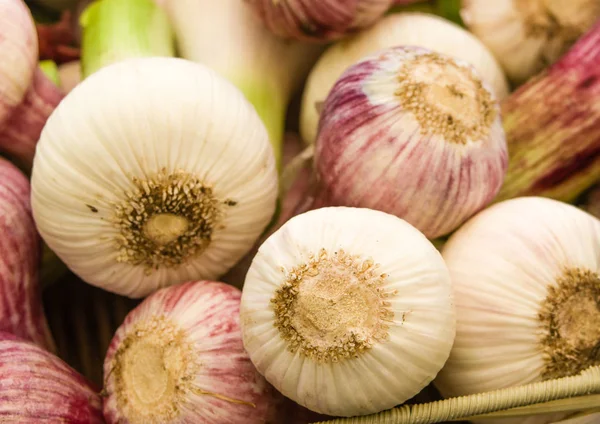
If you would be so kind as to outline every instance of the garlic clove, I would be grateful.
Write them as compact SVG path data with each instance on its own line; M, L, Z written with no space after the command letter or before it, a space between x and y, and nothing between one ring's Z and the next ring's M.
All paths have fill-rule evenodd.
M446 360L454 335L454 313L449 276L439 253L423 235L403 220L379 211L358 208L332 207L310 211L292 218L262 244L247 274L242 295L241 320L244 345L257 369L283 394L301 405L319 413L336 416L364 415L390 408L414 396L431 381Z
M254 368L243 347L239 325L240 290L220 282L199 281L180 284L155 292L131 312L117 331L109 347L104 364L105 386L104 413L108 423L151 424L175 423L254 424L272 422L279 402L283 399Z
M466 61L473 65L485 81L489 84L499 101L509 94L508 83L500 65L485 45L469 32L450 21L434 15L412 12L403 12L384 17L373 26L332 45L322 54L309 75L303 93L300 120L301 136L306 143L313 144L317 136L320 111L314 106L325 101L327 95L337 80L346 69L366 56L383 49L401 45L422 47Z
M19 423L61 422L99 424L104 423L102 412L102 401L92 386L78 373L57 357L35 345L10 334L0 332L0 386L2 390L2 400L0 404L0 416L4 422Z
M69 93L48 121L38 145L32 177L32 206L37 227L48 245L74 273L90 284L130 297L142 297L161 287L199 277L213 278L224 273L247 252L269 222L275 209L278 182L273 153L265 128L253 108L236 88L208 68L182 59L153 57L126 60L103 68L83 81Z
M313 208L325 205L339 205L372 208L396 215L410 223L430 238L446 235L492 201L502 184L508 161L506 143L497 100L469 63L419 47L393 47L367 57L346 70L329 93L321 115L319 134L315 147L315 167L321 188L316 194Z
M0 158L0 331L12 333L25 340L31 341L49 351L55 351L55 345L46 320L39 284L39 271L41 251L40 240L31 215L30 196L30 185L25 175L7 160Z
M554 62L570 48L573 43L588 30L600 16L600 2L596 0L502 0L491 2L487 0L467 0L462 3L461 15L467 27L492 51L503 67L510 80L517 84L521 84Z
M444 247L442 254L451 274L457 312L457 333L450 357L434 382L444 397L466 395L576 374L593 365L600 365L600 358L597 347L600 340L600 305L598 301L600 293L599 265L600 239L600 221L571 205L542 197L522 197L498 203L477 214L452 235ZM545 415L531 421L535 423L550 423L554 417Z
M285 0L280 1L264 0L245 0L253 9L256 15L270 31L281 37L314 42L325 42L341 38L348 34L369 26L375 22L390 8L394 1L390 0Z

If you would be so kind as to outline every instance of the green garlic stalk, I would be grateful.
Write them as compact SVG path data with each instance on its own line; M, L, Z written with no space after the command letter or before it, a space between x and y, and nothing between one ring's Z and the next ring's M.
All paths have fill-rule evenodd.
M83 33L81 58L82 78L85 78L101 68L124 59L155 56L168 57L175 57L174 38L168 18L162 9L151 0L96 0L85 9L80 18Z
M237 86L254 106L266 127L273 145L278 166L281 162L284 129L287 106L293 95L300 87L323 48L318 45L280 39L268 31L254 15L250 7L240 0L160 0L168 14L176 34L178 49L183 58L201 63L213 69Z

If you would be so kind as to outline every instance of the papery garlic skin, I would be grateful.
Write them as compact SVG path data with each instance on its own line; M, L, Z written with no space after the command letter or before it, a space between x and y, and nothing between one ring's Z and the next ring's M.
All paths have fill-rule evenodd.
M600 18L600 2L596 0L499 0L490 2L489 0L466 0L462 2L461 16L467 27L492 51L503 67L510 80L517 84L521 84L554 62L567 51L576 40L592 27L595 21Z
M497 102L492 92L468 63L418 47L394 47L371 55L352 66L340 77L326 99L321 116L319 135L315 147L315 167L321 188L316 195L313 207L338 205L371 208L393 214L407 221L430 238L442 236L452 231L468 218L491 202L501 186L507 166L507 149Z
M336 81L346 69L366 56L374 53L379 50L401 45L422 47L461 59L472 64L487 83L489 83L499 101L509 94L508 84L501 67L490 51L475 36L452 22L434 15L414 12L404 12L386 16L370 28L334 44L323 53L313 68L307 80L302 99L300 122L300 129L303 140L308 143L314 143L318 132L318 123L322 104Z
M2 400L0 404L0 421L14 423L47 423L100 424L104 423L102 412L102 402L95 388L79 374L60 359L40 347L7 333L0 332L0 388L2 388Z
M105 387L104 413L108 423L148 424L179 423L234 424L240 423L255 424L273 422L276 407L282 398L255 369L243 347L239 322L240 290L220 282L200 281L185 283L160 290L149 297L131 312L117 331L109 347L104 364Z
M459 396L515 386L543 380L577 374L588 366L600 364L600 356L592 350L600 340L600 330L597 326L600 308L593 309L593 298L583 296L591 290L600 293L600 255L600 220L568 204L541 197L522 197L495 204L475 216L452 235L444 247L442 254L451 274L457 313L457 333L450 357L434 382L444 397ZM555 415L544 415L527 419L501 420L496 422L535 423L550 423L559 418ZM588 277L580 278L586 272Z
M313 411L334 416L364 415L390 408L412 397L430 382L445 362L454 337L454 310L449 276L439 253L421 233L401 219L378 211L358 208L332 207L310 211L292 218L262 244L249 269L242 294L241 321L244 345L257 369L284 395Z
M265 128L253 108L235 87L206 67L181 59L156 57L131 59L103 68L84 80L68 95L48 121L38 145L32 177L32 206L37 227L48 245L74 273L90 284L130 297L142 297L161 287L196 278L214 278L222 274L247 252L271 219L274 212L277 193L277 176L273 154Z
M56 348L45 317L39 282L39 272L41 248L40 241L31 213L30 198L30 186L27 177L11 163L0 157L0 326L0 331L11 333L25 340L31 341L49 351L54 351Z
M246 3L250 4L256 14L270 31L280 37L315 42L325 42L335 40L373 24L389 9L394 2L393 0L282 0L278 1L268 0L245 0Z

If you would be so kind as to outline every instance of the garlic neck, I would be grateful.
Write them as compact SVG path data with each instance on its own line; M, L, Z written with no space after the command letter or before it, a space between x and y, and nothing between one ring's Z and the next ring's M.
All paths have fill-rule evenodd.
M377 273L377 265L370 260L361 260L342 251L328 252L324 249L316 256L311 257L307 263L297 266L288 273L288 278L276 293L272 301L276 317L276 326L279 330L281 337L287 341L289 349L293 351L299 350L303 355L317 362L337 362L344 359L357 356L377 343L388 338L388 322L394 317L385 299L395 293L384 292L382 288L386 275Z
M563 377L577 374L591 366L600 365L600 328L598 324L600 320L600 278L598 274L591 271L575 268L565 270L562 276L557 279L557 284L549 288L547 298L543 301L539 316L543 332L542 347L546 354L546 367L542 377L546 379Z

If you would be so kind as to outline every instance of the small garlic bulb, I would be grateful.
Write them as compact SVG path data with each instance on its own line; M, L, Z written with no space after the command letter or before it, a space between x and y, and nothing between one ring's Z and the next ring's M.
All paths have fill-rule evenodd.
M226 424L257 424L274 423L282 397L255 369L243 347L240 329L239 314L241 293L239 289L219 282L195 281L172 286L155 292L129 313L111 341L104 364L104 415L108 423L149 424L183 424L187 423Z
M313 206L349 206L376 209L395 215L405 220L432 239L449 233L492 201L499 190L505 174L508 160L506 141L496 97L471 65L464 61L420 47L392 47L366 57L346 70L331 89L323 107L315 149L315 168L321 185Z
M325 42L338 39L348 34L369 26L378 20L393 4L394 0L244 0L251 5L255 13L268 29L275 34L281 37L314 42Z
M589 29L600 16L600 0L462 0L461 16L467 27L492 51L503 67L509 79L518 84L522 83L554 62L568 50L575 41Z
M246 253L267 225L274 212L278 185L274 158L266 130L254 109L234 86L208 68L182 59L155 57L126 60L99 70L74 88L54 112L43 131L36 153L32 179L32 206L37 227L48 245L70 269L88 283L122 295L142 297L161 287L193 279L213 279L224 273Z
M434 382L444 397L459 396L577 374L590 366L600 365L600 280L600 220L568 204L542 197L522 197L498 203L475 216L452 235L444 247L442 254L451 274L457 312L457 334L450 358ZM497 422L538 423L551 423L557 416L530 417L527 421L518 420Z
M335 416L350 416L374 413L397 405L414 396L432 380L446 360L454 338L454 310L449 276L440 254L428 240L412 226L397 217L378 211L360 208L331 207L310 211L292 218L262 244L247 274L242 296L241 321L244 345L256 367L276 389L299 404L319 413Z

